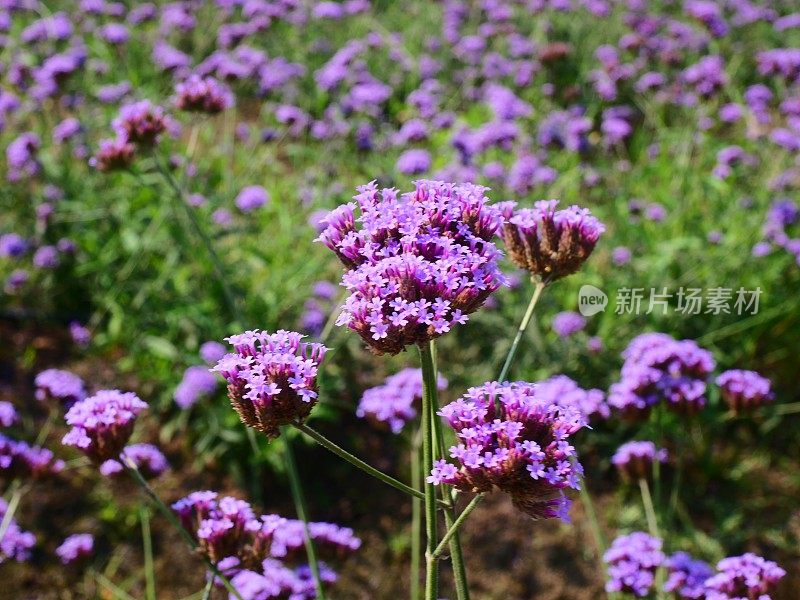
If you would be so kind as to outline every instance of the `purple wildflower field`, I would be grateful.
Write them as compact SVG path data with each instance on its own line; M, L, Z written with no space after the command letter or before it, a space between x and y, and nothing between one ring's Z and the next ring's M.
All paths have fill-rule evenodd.
M796 386L800 317L800 7L790 0L176 0L0 0L0 575L0 599L39 600L397 600L796 600L800 586L800 400Z

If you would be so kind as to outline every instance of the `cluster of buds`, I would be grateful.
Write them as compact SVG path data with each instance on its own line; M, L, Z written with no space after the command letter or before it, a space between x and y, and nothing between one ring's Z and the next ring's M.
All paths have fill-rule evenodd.
M600 236L605 230L605 226L586 209L574 206L557 211L558 200L543 200L535 203L534 208L514 210L516 204L512 202L501 203L505 221L502 228L502 236L510 259L519 267L529 272L538 281L549 283L576 272L593 251Z
M450 454L458 463L453 464L444 459L436 461L428 481L435 484L449 484L464 492L487 492L496 487L510 495L515 506L534 519L557 517L567 521L570 502L563 492L565 488L579 489L582 472L575 448L568 441L569 437L587 424L584 417L576 407L554 405L539 395L537 384L521 382L511 383L490 382L470 389L463 397L443 407L439 413L455 431L459 443L450 448Z
M102 390L93 395L75 404L66 412L65 421L73 428L62 438L62 443L79 449L98 465L109 459L117 459L128 441L133 431L136 418L148 406L136 394L117 390Z
M272 334L255 330L225 338L234 348L235 352L224 356L212 370L221 374L227 380L229 397L242 422L274 439L280 435L280 427L302 421L309 415L317 400L317 372L327 350L323 344L302 342L303 334L282 330Z

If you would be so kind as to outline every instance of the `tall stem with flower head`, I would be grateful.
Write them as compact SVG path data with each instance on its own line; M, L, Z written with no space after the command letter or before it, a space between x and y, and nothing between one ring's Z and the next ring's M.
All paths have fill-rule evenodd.
M426 345L420 344L419 349L423 380L423 392L421 412L422 427L423 469L423 474L430 472L433 467L434 441L432 419L432 407L436 404L437 390L437 379L430 348ZM426 541L426 569L425 600L438 600L438 562L433 554L437 545L437 525L436 492L435 486L425 477L424 498Z
M505 380L515 357L521 339L529 324L541 294L546 285L543 281L536 281L534 285L534 291L518 328L497 380L501 382Z

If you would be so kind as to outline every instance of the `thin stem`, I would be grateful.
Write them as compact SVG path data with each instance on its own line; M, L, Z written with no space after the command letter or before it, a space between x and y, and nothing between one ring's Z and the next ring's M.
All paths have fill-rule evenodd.
M34 443L35 446L40 446L44 444L48 437L55 423L55 421L58 416L58 410L54 405L50 404L46 421L39 433Z
M505 381L517 351L521 338L528 326L539 298L546 285L543 281L538 281L535 285L531 299L518 329L498 378L498 381L502 382Z
M420 565L422 554L422 502L420 498L412 497L412 520L411 543L410 596L411 600L420 600ZM422 488L421 453L421 433L418 429L413 438L411 448L411 481L414 488L418 489Z
M294 427L311 438L322 446L359 469L387 484L409 495L422 499L425 497L423 493L380 471L342 448L330 440L314 429L303 423L293 423Z
M213 578L209 578L209 579L202 593L202 600L210 600L213 587Z
M149 511L146 505L142 504L140 507L140 519L141 523L145 573L146 587L146 596L147 600L156 600L156 592L153 553L152 540L150 525L150 518Z
M292 495L298 517L303 522L304 530L304 542L310 569L315 582L316 596L319 600L325 600L324 590L322 584L316 551L309 531L307 514L304 497L299 475L290 441L288 438L284 437L284 456Z
M221 260L214 247L212 241L201 225L195 213L186 201L183 191L167 169L156 158L155 162L159 171L172 189L184 211L188 216L196 235L201 241L210 259L218 281L222 289L231 316L238 321L240 325L244 325L244 320L236 302Z
M114 597L123 600L135 600L132 596L117 586L101 573L95 571L94 576L95 580L103 587L114 594Z
M603 557L605 553L605 544L602 532L600 528L599 523L592 499L584 478L582 478L580 489L580 494L589 523L591 532L594 539L601 576L605 579L605 565L603 561Z
M10 485L11 495L10 499L7 503L6 510L0 523L0 541L2 541L12 521L24 492L19 479L14 479Z
M432 407L436 399L437 378L429 345L419 345L423 379L422 421L423 475L430 472L433 467L433 444ZM425 600L438 600L438 562L433 553L436 547L437 529L436 500L436 487L425 478L424 491L425 522L426 528L426 577Z
M669 508L665 523L667 528L672 526L677 506L679 499L683 476L684 450L683 444L679 443L677 448L676 467L675 482L671 492Z
M433 552L433 556L436 558L440 557L446 547L453 537L457 535L458 530L469 515L485 497L485 493L480 493L475 496L459 515L450 527Z
M193 552L196 548L196 543L192 536L183 526L172 511L158 496L141 474L135 464L126 457L120 456L119 460L125 466L127 471L142 490L147 497L158 509L167 520L178 532ZM244 600L236 588L232 585L230 581L207 556L201 557L215 577L219 578L227 590L238 600Z
M653 537L660 538L655 510L650 492L649 486L645 478L639 478L639 484L649 532Z

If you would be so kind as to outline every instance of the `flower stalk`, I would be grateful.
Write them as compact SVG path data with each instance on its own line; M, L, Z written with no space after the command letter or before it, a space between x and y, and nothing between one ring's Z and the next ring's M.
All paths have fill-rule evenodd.
M419 350L423 378L422 421L423 473L430 472L433 466L434 445L432 419L432 408L436 400L437 380L431 352L429 345L419 344ZM433 554L436 548L437 528L436 499L436 488L426 477L424 487L424 497L426 540L426 573L425 600L438 600L438 561Z

